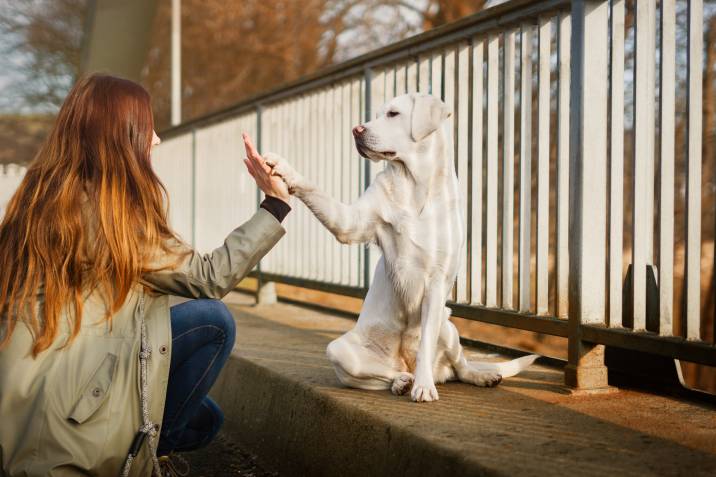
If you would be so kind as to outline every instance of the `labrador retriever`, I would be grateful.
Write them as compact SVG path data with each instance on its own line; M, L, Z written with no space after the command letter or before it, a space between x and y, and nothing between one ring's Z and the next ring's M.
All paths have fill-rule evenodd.
M374 162L387 161L387 165L356 203L346 205L328 196L300 174L282 157L270 153L266 154L266 162L287 184L290 191L303 201L324 226L342 243L375 242L382 252L355 328L328 344L327 355L334 366L338 378L344 385L364 389L390 389L397 396L411 391L411 398L418 402L439 400L436 384L455 379L478 386L493 387L505 377L514 375L533 363L537 356L532 355L501 363L467 361L457 331L450 319L450 309L445 306L463 257L465 236L457 175L447 152L449 138L443 124L451 113L441 100L425 94L408 94L396 98L385 105L375 120L353 128L356 147L360 155Z

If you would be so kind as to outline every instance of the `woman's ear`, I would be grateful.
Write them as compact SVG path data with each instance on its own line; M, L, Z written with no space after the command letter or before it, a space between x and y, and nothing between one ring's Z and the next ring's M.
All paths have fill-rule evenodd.
M414 103L411 120L411 133L414 141L419 142L436 130L444 120L450 117L452 113L448 107L440 100L434 96L422 94L412 94Z

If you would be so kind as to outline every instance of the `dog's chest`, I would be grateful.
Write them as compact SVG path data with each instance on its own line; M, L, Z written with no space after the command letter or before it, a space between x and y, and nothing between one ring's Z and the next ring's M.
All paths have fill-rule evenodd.
M386 258L394 267L396 272L410 271L412 269L431 270L436 267L449 268L462 245L462 229L457 200L428 204L421 211L411 210L410 205L397 208L386 217L386 225L379 235L379 244Z

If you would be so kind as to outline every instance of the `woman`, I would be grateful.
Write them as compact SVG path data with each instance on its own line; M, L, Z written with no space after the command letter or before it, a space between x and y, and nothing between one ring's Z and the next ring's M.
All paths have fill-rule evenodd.
M0 475L162 475L171 452L191 450L207 444L217 432L224 417L207 395L234 344L234 321L220 299L231 290L286 233L280 223L290 209L285 183L273 176L245 135L248 170L267 196L253 218L229 234L221 247L203 256L183 244L167 225L166 192L150 165L150 149L160 142L154 132L149 93L131 81L96 74L79 81L66 98L53 129L10 202L0 228L0 464ZM197 299L169 308L168 294Z

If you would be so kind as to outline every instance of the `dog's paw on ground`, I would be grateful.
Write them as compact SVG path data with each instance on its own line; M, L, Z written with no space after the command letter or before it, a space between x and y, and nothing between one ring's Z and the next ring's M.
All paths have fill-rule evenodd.
M411 397L413 401L418 402L428 402L435 401L439 400L439 396L436 388L434 383L429 383L422 385L423 384L414 383L411 393Z
M409 373L404 373L394 379L391 388L391 392L395 395L403 395L410 391L414 381L414 376Z
M493 387L498 385L502 381L502 377L500 374L492 373L477 373L474 384L478 386L487 387Z

